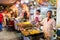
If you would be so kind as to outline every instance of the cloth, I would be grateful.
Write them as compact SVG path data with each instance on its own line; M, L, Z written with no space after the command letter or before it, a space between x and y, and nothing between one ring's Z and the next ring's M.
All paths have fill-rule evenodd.
M17 14L15 15L18 16L18 7L17 9L16 5L14 5L9 8L12 9L13 12Z
M1 12L0 14L0 22L1 24L3 20L3 16Z
M16 17L18 18L15 18L14 23L16 31L17 30L19 30L18 26L17 25L19 22L20 17Z
M6 26L6 17L5 13L2 13L3 17L3 26Z
M54 19L52 17L47 23L47 18L44 18L46 19L42 19L44 20L40 23L43 24L43 29L42 29L46 36L51 37L53 34L52 30L53 32L53 29L56 29L56 24Z
M0 23L0 30L2 30L2 23Z
M5 15L10 19L11 19L11 15L12 14L8 13Z
M14 26L14 21L10 21L10 23L9 24L13 26Z
M34 15L33 18L34 21L42 21L42 19L41 15Z

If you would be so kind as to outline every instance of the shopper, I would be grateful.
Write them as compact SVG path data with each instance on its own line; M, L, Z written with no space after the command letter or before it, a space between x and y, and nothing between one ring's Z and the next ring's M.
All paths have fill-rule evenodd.
M42 29L45 35L46 39L47 40L53 40L53 31L52 33L53 29L55 30L56 29L56 25L55 21L52 17L52 11L50 9L47 13L47 17L44 19L43 20L40 24L41 25L43 25L43 29Z
M1 12L0 13L0 31L2 31L2 26L3 16Z
M8 10L4 9L2 15L3 13L3 26L6 27L6 17L7 11Z
M40 14L41 11L40 10L36 10L36 15L35 13L32 17L34 22L37 22L35 23L42 21L42 18Z

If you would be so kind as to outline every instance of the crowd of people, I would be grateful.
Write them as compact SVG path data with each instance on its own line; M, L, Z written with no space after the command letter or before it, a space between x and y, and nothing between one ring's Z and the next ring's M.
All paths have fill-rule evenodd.
M18 17L13 17L16 15L11 14L13 15L9 14L10 13L6 10L2 11L4 12L0 12L0 31L2 31L3 26L6 27L7 27L7 25L10 25L10 27L12 26L13 27L14 25L17 30L17 25L16 27L17 21L15 25L14 24L14 20L18 21L19 23L19 20L23 18L27 20L24 20L24 22L28 21L33 22L37 25L35 26L39 28L41 26L43 26L43 29L42 29L46 37L47 38L49 39L47 40L52 39L52 30L56 30L56 22L52 17L52 11L51 10L47 11L47 17L43 19L40 14L41 11L40 10L36 10L36 14L32 15L29 15L28 17L28 13L25 11L23 11L21 15ZM33 17L31 17L31 16L32 16ZM31 19L32 18L32 21ZM8 27L9 27L9 26L8 26Z
M15 8L16 5L14 5L11 7L11 9L13 8L13 10L11 10L9 11L5 9L2 12L0 12L0 31L2 31L2 29L3 27L7 27L8 29L14 28L15 30L19 30L19 28L17 27L17 23L19 23L21 19L25 19L25 20L23 20L25 23L26 21L30 21L32 23L36 24L36 27L39 28L40 26L43 26L42 30L44 33L46 38L47 38L47 40L53 40L53 33L52 32L53 30L56 30L56 21L54 20L54 18L52 18L52 11L50 10L48 10L45 16L46 16L46 18L43 18L41 15L42 14L40 9L37 9L37 10L35 8L34 5L31 5L30 8L26 4L23 4L21 6L22 7L22 10L21 13L17 12L17 10L14 10L14 8L17 9ZM46 5L47 6L50 4ZM44 3L45 5L46 3ZM15 12L12 12L15 11ZM18 10L19 11L19 10Z

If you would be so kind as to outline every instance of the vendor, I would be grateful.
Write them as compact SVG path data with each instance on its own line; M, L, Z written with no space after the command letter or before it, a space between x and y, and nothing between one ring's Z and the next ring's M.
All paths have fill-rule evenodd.
M14 21L15 28L16 30L19 30L19 27L16 24L18 24L19 22L22 22L22 20L25 22L25 21L29 20L29 17L27 11L24 10L22 10L22 13L20 13L20 16L17 17L17 18L16 17ZM23 20L24 18L25 20ZM22 19L22 20L21 19Z
M56 25L55 20L51 17L52 15L52 11L50 9L47 13L47 17L44 19L43 20L40 24L41 25L43 25L43 29L42 29L45 35L46 39L47 40L53 40L53 32L52 34L53 28L55 30L56 29Z
M23 19L24 17L25 21L29 20L29 13L27 11L24 10L22 11L22 15L21 15Z

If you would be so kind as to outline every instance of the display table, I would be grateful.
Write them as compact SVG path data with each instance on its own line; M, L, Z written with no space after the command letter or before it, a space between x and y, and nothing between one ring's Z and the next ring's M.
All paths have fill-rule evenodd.
M21 34L25 37L27 37L31 40L39 40L40 38L44 38L44 34L39 28L35 27L31 24L28 22L25 24L25 22L21 23L18 23L18 27L20 28Z

